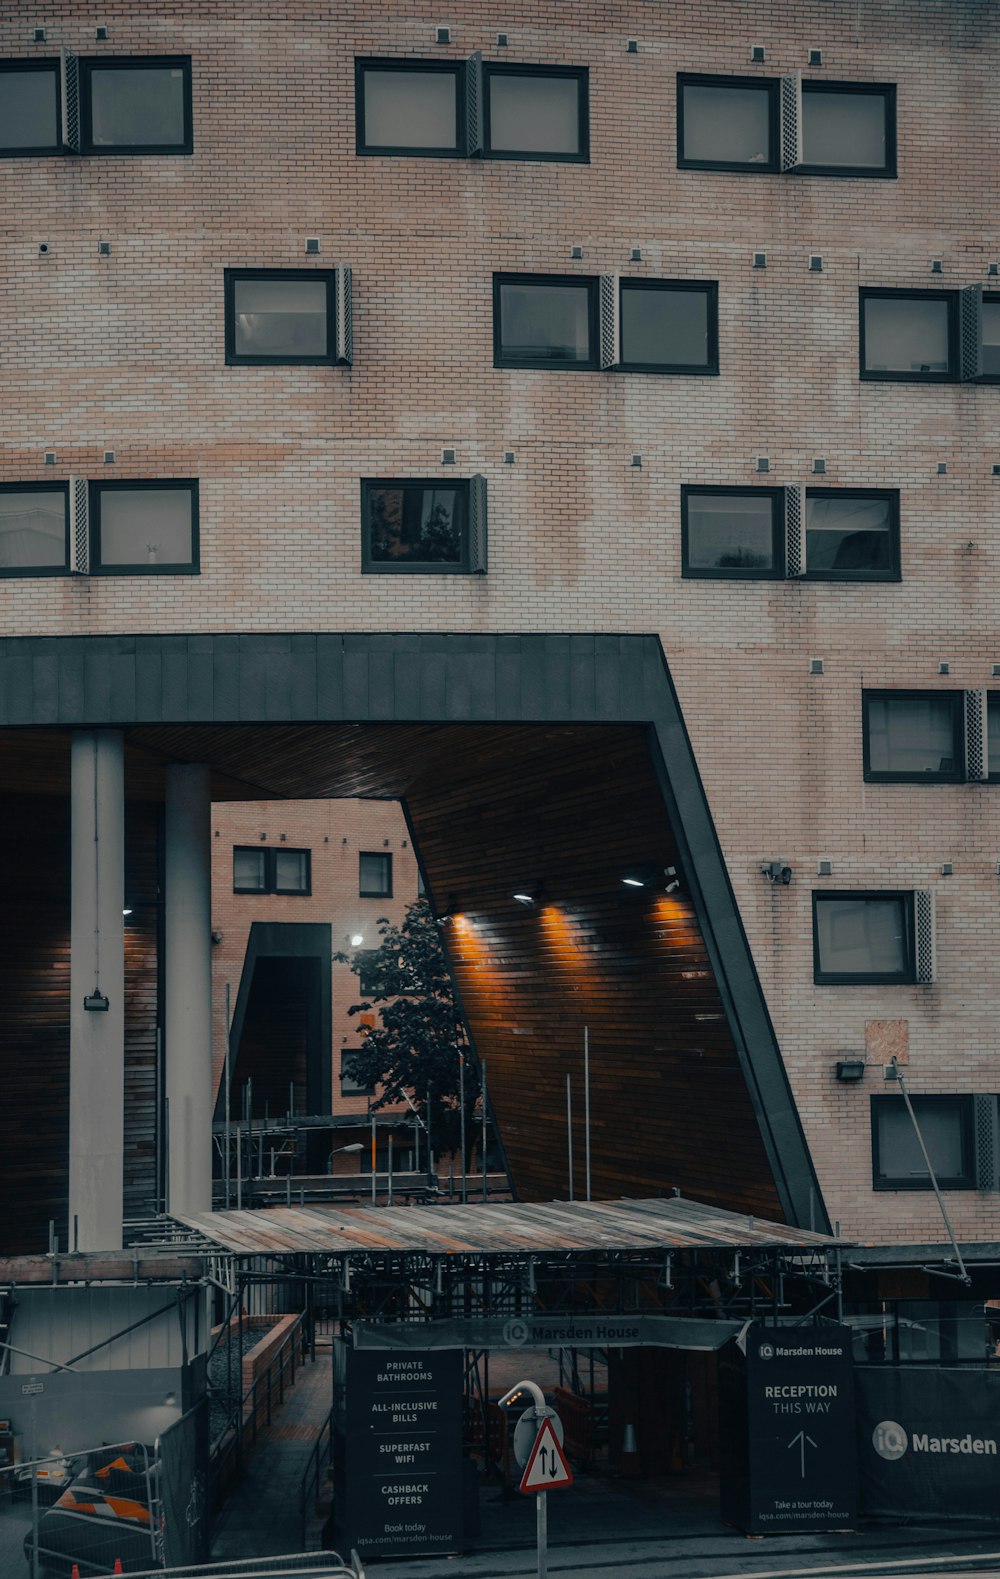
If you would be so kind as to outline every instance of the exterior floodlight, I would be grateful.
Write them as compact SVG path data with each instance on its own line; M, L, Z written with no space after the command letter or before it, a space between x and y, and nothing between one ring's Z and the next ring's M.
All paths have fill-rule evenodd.
M364 942L364 938L362 934L356 933L351 935L350 940L351 947L359 947Z
M845 1059L836 1061L836 1078L839 1083L856 1083L864 1080L865 1066L864 1060Z
M539 893L537 889L530 889L527 888L514 892L512 896L514 900L520 904L530 908L535 906L538 902Z

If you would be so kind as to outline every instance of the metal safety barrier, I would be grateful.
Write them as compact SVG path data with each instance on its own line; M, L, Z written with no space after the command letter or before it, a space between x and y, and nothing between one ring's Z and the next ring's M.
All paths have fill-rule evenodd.
M130 1575L130 1579L301 1579L351 1579L365 1579L365 1572L356 1551L351 1550L349 1563L336 1552L314 1552L276 1556L234 1559L189 1566L151 1570L147 1573Z

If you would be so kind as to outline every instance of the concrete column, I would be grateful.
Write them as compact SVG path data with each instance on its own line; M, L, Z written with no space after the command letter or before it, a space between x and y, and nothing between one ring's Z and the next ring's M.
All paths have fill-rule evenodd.
M91 1252L122 1248L124 1121L124 773L123 740L119 730L75 731L71 747L71 890L69 1247Z
M212 1143L211 971L210 778L208 767L198 764L177 764L166 769L165 848L165 1090L168 1106L168 1210L177 1213L211 1211Z

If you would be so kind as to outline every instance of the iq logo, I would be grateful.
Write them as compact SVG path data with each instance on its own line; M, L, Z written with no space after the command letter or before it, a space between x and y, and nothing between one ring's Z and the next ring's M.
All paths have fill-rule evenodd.
M896 1422L891 1420L884 1420L875 1427L872 1434L872 1440L875 1450L882 1458L891 1461L901 1458L906 1452L909 1445L909 1440L906 1430Z
M525 1321L516 1318L508 1321L504 1326L503 1333L504 1340L507 1345L518 1347L523 1346L527 1341L530 1335L530 1329Z
M774 1356L774 1347L769 1343L764 1343L759 1346L758 1353L759 1358L766 1360L771 1360Z

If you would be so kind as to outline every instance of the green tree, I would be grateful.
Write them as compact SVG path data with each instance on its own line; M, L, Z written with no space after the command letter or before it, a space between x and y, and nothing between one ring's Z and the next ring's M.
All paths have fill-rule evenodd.
M441 940L441 926L425 900L417 900L407 908L405 920L398 928L383 917L377 923L381 941L378 948L355 958L351 969L364 978L365 998L349 1008L350 1015L370 1014L376 1008L380 1023L374 1027L358 1026L363 1042L349 1059L349 1073L359 1084L382 1089L372 1105L376 1109L410 1100L428 1127L435 1154L459 1151L461 1142L460 1095L464 1078L467 1163L477 1136L473 1116L479 1093L478 1073L471 1065L467 1033L455 999Z

